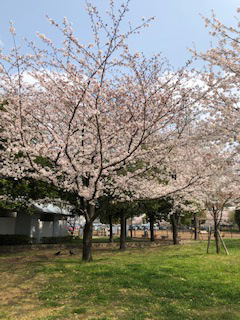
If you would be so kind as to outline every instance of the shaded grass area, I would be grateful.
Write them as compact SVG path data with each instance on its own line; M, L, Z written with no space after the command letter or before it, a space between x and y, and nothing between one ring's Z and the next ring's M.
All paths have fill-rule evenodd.
M74 237L68 236L64 237L52 237L44 238L44 239L43 243L46 244L80 244L83 242L83 239L78 237L72 236ZM93 237L92 242L95 243L109 243L109 237ZM126 240L126 242L139 241L151 241L148 239L140 239L142 238L137 239L129 237L127 237ZM117 236L113 237L113 242L115 243L119 243L120 241L120 237L115 237Z
M69 256L67 251L55 258L53 251L46 251L6 255L0 256L0 270L2 277L0 285L0 319L52 320L63 319L99 319L103 320L118 319L126 320L157 319L224 319L229 320L240 319L240 240L226 240L230 253L229 257L224 254L216 255L214 251L214 243L211 244L211 254L206 254L206 242L189 244L178 246L170 246L147 249L130 249L125 252L114 250L95 251L94 256L95 260L91 263L82 263L80 257L80 251L74 256Z
M93 243L109 243L109 237L93 237ZM116 236L113 237L113 242L115 242L119 243L120 241L120 237ZM129 242L136 241L136 239L130 237L126 237L126 242ZM78 238L77 238L72 241L75 241L81 243L82 243L83 240ZM139 239L139 241L145 241L143 240L149 241L149 239Z

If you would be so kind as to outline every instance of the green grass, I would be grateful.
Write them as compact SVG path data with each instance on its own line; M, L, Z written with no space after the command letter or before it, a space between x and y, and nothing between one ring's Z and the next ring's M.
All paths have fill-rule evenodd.
M125 252L120 252L116 250L99 250L94 253L95 260L91 263L82 263L80 257L80 250L76 256L71 257L66 253L59 257L55 257L52 251L4 255L0 257L1 282L0 287L0 319L52 320L63 319L113 319L131 320L152 319L167 320L208 319L231 320L240 319L240 240L227 240L226 243L230 253L229 257L222 252L219 256L214 253L214 243L211 244L211 253L206 255L206 242L189 244L178 246L168 246L151 249L130 249Z
M109 243L109 237L93 237L93 243ZM126 242L141 241L143 241L144 239L142 240L141 238L138 240L134 239L130 237L127 237L126 240ZM119 243L120 241L120 237L115 236L114 238L113 236L113 242L115 242ZM82 239L80 239L81 241L82 243ZM147 239L146 239L146 240L150 241Z

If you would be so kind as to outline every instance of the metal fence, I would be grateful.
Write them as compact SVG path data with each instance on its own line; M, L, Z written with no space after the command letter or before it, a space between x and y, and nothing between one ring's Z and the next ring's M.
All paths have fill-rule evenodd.
M158 239L166 240L167 239L171 240L173 239L172 235L172 231L169 227L169 229L163 230L154 230L155 238ZM178 234L180 239L183 240L193 240L194 238L194 231L192 230L179 230ZM234 230L221 231L221 234L223 238L231 238L240 239L240 232L236 230L232 229ZM132 232L132 236L135 238L150 238L150 230L147 230L147 232L144 232L144 230L133 230ZM201 240L207 240L208 238L208 233L206 230L202 230L198 232L198 239ZM129 238L130 237L131 233L129 229L128 234Z

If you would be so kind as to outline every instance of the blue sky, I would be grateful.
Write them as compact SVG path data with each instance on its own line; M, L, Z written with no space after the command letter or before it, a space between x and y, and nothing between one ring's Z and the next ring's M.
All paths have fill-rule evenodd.
M190 56L187 48L192 47L194 42L198 51L203 51L208 48L211 40L199 14L206 16L210 16L213 9L220 20L230 25L236 25L236 21L233 16L236 15L236 9L240 4L240 0L132 0L129 13L126 21L130 20L136 25L142 16L147 17L155 16L156 20L152 22L150 28L145 29L140 36L135 36L129 42L131 50L138 51L142 51L150 56L154 53L160 52L171 61L169 62L176 67L183 65ZM18 42L22 44L22 38L25 37L32 40L36 39L35 32L43 33L57 41L60 39L59 35L53 27L48 24L45 18L46 13L50 17L60 22L65 15L69 21L73 21L73 26L77 33L78 37L83 43L87 43L91 42L91 33L88 18L84 10L84 0L0 0L0 42L7 51L12 45L12 40L8 31L10 19L14 22L18 37ZM108 0L95 0L94 2L101 10L105 10L107 6ZM122 0L116 0L116 4L121 4Z

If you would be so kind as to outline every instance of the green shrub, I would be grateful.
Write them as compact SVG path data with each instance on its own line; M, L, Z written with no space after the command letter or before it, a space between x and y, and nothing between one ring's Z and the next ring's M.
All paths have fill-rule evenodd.
M34 243L35 243L36 239L25 235L0 235L0 246L11 245L30 245Z

